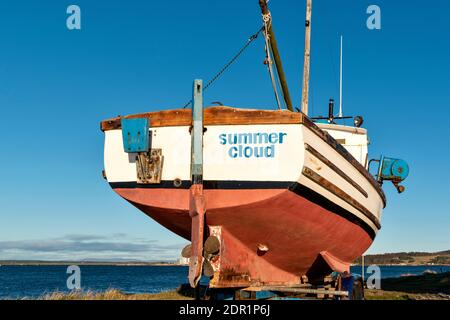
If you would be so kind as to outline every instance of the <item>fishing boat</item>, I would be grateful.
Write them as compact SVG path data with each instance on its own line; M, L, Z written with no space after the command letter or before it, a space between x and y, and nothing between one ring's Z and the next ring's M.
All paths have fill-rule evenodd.
M104 157L104 177L117 194L169 230L192 242L183 251L183 256L190 258L189 279L192 286L196 286L203 273L211 278L209 286L213 288L231 288L270 285L294 286L306 282L320 281L333 272L348 273L350 264L370 247L381 227L382 210L386 205L386 198L382 188L383 181L390 179L401 192L405 189L398 184L408 175L408 165L402 160L384 157L378 160L377 175L369 173L368 140L367 130L361 127L362 118L356 116L353 127L336 123L343 117L333 117L333 100L329 106L329 116L325 118L308 118L308 95L311 18L311 0L307 0L306 37L302 110L293 110L272 26L272 19L265 0L260 0L264 26L261 31L265 37L268 69L272 80L277 76L282 88L286 109L265 110L215 106L203 107L203 82L195 80L191 107L136 114L108 119L100 123L105 136ZM274 87L278 104L279 96Z

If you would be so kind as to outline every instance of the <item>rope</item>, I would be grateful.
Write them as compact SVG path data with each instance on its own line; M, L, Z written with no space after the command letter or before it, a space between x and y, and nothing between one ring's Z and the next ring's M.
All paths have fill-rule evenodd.
M264 27L262 27L255 33L248 38L247 42L233 57L229 62L225 64L223 68L204 86L203 91L206 91L208 87L209 87L227 70L240 56L248 47L254 40L256 40L260 32L263 31ZM192 104L193 100L192 99L186 103L183 107L183 109Z

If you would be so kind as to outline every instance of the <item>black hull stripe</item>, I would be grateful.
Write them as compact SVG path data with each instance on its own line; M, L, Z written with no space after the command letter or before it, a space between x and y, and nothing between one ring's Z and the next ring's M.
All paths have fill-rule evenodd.
M287 189L295 182L277 181L218 181L204 180L203 185L204 189L274 189ZM181 185L177 187L172 180L165 180L158 184L139 184L135 182L118 182L110 183L110 185L113 189L118 188L146 188L169 189L189 189L192 184L190 180L185 180L181 181Z
M340 216L362 228L370 236L372 240L375 238L376 234L372 227L371 227L364 221L351 212L341 207L322 195L307 187L298 183L294 183L289 189L289 190L302 197L310 201L335 214Z
M329 211L342 217L354 224L358 225L360 227L369 235L372 240L375 238L376 234L372 227L368 225L365 221L361 219L351 212L341 207L325 197L311 189L296 182L266 181L207 181L203 181L204 189L226 189L230 190L237 189L286 189ZM147 188L164 189L189 189L191 185L191 181L187 180L183 180L180 187L175 187L172 180L168 181L163 181L159 184L138 184L135 182L122 182L110 183L111 188L115 189L118 188L132 189L137 188L143 189Z

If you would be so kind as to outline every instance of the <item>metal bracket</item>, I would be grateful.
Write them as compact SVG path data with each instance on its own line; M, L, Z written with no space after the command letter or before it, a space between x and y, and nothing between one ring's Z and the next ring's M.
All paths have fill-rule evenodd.
M163 163L164 158L162 154L162 149L151 149L150 151L138 153L136 156L137 182L140 184L157 184L161 182L162 171Z

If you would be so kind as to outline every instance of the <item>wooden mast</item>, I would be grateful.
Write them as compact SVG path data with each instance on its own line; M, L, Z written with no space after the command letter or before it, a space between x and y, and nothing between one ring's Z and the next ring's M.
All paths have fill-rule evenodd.
M343 37L341 34L340 53L340 104L338 117L343 117Z
M269 23L269 26L267 32L269 36L270 40L270 45L273 56L278 74L278 75L283 93L283 96L288 110L293 111L293 108L290 96L286 79L276 40L274 32L273 33L272 23ZM259 4L261 8L262 15L270 15L267 5L267 0L259 0Z
M305 31L305 42L304 65L303 79L302 100L302 112L306 115L308 115L309 95L309 90L310 68L310 52L311 30L312 3L312 0L307 0L306 14Z

